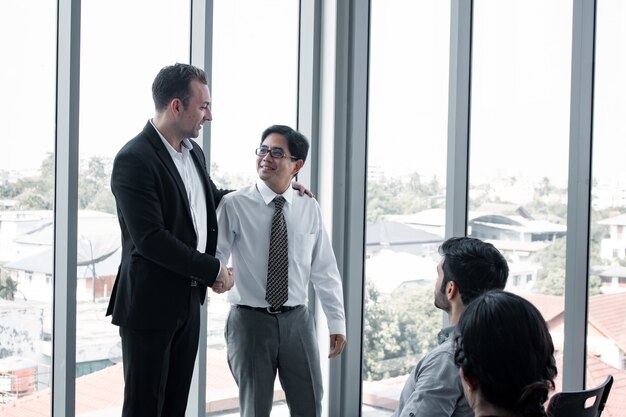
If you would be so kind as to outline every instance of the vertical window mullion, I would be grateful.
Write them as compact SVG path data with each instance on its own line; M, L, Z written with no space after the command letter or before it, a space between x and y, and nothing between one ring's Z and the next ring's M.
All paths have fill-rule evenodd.
M339 415L349 417L360 415L362 354L365 228L365 193L367 162L367 120L369 25L370 4L368 0L336 1L336 32L334 118L334 172L332 241L344 283L344 292L348 343L339 361L335 361L330 368L331 381L338 379L337 393L330 398L329 416Z
M80 44L81 0L58 0L57 40L57 101L55 161L54 230L53 331L52 366L52 417L71 417L75 416L76 320L77 211L78 201L78 151L80 56Z
M571 91L570 132L567 231L564 333L563 390L583 390L585 378L587 309L590 205L591 189L591 161L593 102L593 67L595 35L595 0L574 0L572 36L572 68Z
M469 138L471 53L472 11L472 1L453 0L451 10L450 65L448 133L448 150L447 171L445 238L455 236L465 236L467 227Z

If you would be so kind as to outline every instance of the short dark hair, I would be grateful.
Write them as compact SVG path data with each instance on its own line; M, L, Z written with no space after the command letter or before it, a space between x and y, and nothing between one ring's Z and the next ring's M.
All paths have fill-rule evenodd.
M533 417L546 416L543 404L547 400L549 392L554 389L554 380L557 374L553 342L544 319L536 307L518 295L499 290L494 290L481 295L469 304L462 314L457 326L455 362L463 371L464 376L477 382L481 393L488 402L496 406L523 416Z
M439 249L439 253L443 256L443 279L440 291L444 292L447 282L452 281L458 286L462 301L465 306L479 295L489 290L496 289L504 289L507 281L509 271L507 262L501 253L491 244L475 238L467 237L454 237L443 242Z
M173 98L180 98L185 109L191 96L190 87L190 83L195 80L208 85L208 78L205 71L197 67L187 64L177 63L174 65L167 66L161 69L155 78L152 85L152 93L156 111L160 111L166 108Z
M288 126L282 125L272 125L263 132L261 140L261 144L270 134L275 133L279 134L285 137L287 141L290 155L300 160L306 161L310 144L304 135Z

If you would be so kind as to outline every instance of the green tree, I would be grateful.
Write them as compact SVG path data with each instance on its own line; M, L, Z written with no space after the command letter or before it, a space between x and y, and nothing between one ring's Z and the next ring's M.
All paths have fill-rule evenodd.
M438 309L434 306L434 300L433 289L416 286L406 288L402 287L393 292L391 304L398 318L400 330L402 335L401 342L406 353L416 359L424 355L435 347L437 343L437 335L441 328L442 322L442 311Z
M21 293L18 289L18 285L17 281L13 280L4 270L0 270L0 298L8 300L14 300L16 294L19 292Z
M106 189L110 179L110 175L107 174L106 165L103 159L99 157L93 157L88 160L86 167L81 169L78 187L78 205L79 209L93 208L91 206L96 197L101 191Z
M23 193L18 197L17 202L16 209L23 210L52 210L52 204L43 196L34 192L32 189L28 191Z
M4 189L2 194L7 195L17 200L15 210L51 210L53 206L53 197L54 189L53 185L54 171L54 153L48 153L46 157L41 163L39 176L35 178L20 178L14 185Z
M381 299L381 295L372 282L368 278L366 285L364 309L364 330L363 351L364 355L363 366L363 375L366 380L378 380L390 376L386 370L385 360L396 357L400 354L400 346L397 341L399 340L401 335L397 323L397 318L394 314L387 311Z
M364 359L363 368L364 378L368 380L379 380L385 378L407 374L422 356L436 345L436 335L441 327L442 319L442 313L434 307L432 290L419 287L401 287L387 297L381 295L370 279L367 279L365 299L364 320Z
M443 194L443 190L439 183L437 178L433 177L428 183L424 184L418 173L414 173L406 177L400 177L388 178L383 176L379 178L370 178L367 183L367 219L368 223L375 223L382 215L405 214L409 214L416 213L425 209L441 207L442 201L439 197Z
M550 295L557 295L562 296L565 292L565 273L566 237L554 240L556 241L537 254L536 262L540 265L540 269L537 279L539 293ZM601 282L599 276L591 275L589 278L589 296L596 295L601 293Z

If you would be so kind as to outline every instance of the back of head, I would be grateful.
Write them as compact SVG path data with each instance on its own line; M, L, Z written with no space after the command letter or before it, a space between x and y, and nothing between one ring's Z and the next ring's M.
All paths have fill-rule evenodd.
M544 403L547 399L549 391L554 389L554 379L557 373L553 343L545 322L539 311L528 301L514 294L499 290L485 293L477 298L467 306L459 321L455 361L462 369L465 378L476 383L484 399L491 404L502 409L528 417L545 416Z
M509 271L507 261L499 251L491 244L475 238L467 237L454 237L445 241L439 248L439 253L444 257L443 266L444 277L442 289L448 281L454 281L458 287L464 305L468 304L479 295L487 291L495 289L504 289L508 276Z
M155 78L152 85L152 93L156 111L159 112L165 109L172 99L178 98L182 101L183 107L186 107L191 96L190 85L191 81L197 81L203 84L208 84L208 77L204 70L188 64L175 63L175 65L167 66L161 69Z
M275 133L282 135L287 141L290 154L294 157L305 162L307 157L309 148L309 142L303 134L285 125L272 125L263 132L261 140L261 145L268 135Z

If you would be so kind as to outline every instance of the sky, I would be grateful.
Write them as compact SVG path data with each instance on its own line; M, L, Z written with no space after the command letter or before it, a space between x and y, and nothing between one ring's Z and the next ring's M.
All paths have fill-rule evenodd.
M494 174L541 179L544 175L559 181L567 179L568 155L572 1L568 0L476 0L474 12L475 22L472 77L470 178L477 182L489 180ZM373 0L369 100L369 165L391 175L415 172L444 179L446 159L450 2ZM81 158L96 155L111 157L125 142L139 132L153 111L150 89L151 81L162 66L188 60L189 3L176 0L82 1L80 145ZM263 129L273 123L295 124L297 73L297 2L289 0L237 1L216 0L214 41L212 154L223 172L252 172L256 147ZM0 88L6 98L0 102L5 145L0 155L2 169L36 169L54 143L56 1L3 2L0 6L0 40L4 64L0 69ZM626 44L626 6L618 0L599 1L594 134L597 143L594 153L595 175L609 177L624 174L623 164L626 110L626 52L618 46Z

